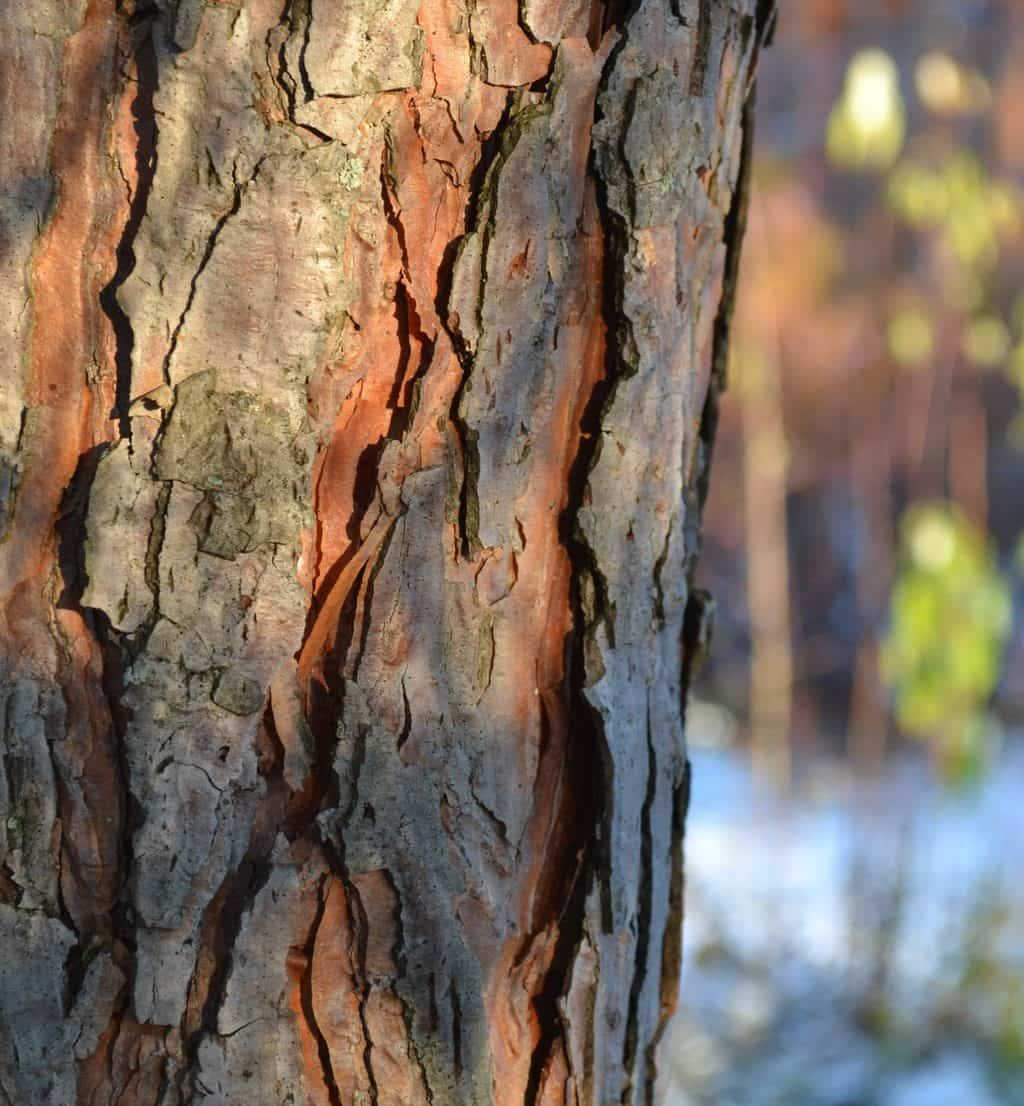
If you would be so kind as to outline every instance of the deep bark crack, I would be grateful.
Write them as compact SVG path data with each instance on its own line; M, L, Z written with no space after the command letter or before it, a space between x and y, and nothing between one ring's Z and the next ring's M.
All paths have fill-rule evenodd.
M313 960L316 942L326 905L326 886L330 876L328 872L321 879L318 888L317 909L304 953L307 959L300 985L300 993L302 1009L308 1027L315 1040L330 1106L343 1106L332 1064L329 1045L316 1016L312 987Z
M682 962L682 934L684 907L685 875L683 865L683 848L686 820L689 806L691 783L691 765L687 758L683 763L680 777L673 790L670 854L670 876L669 901L662 948L660 1003L661 1009L656 1029L645 1050L646 1068L644 1099L646 1106L654 1106L657 1078L657 1050L677 1006Z
M118 420L120 436L131 441L131 422L128 412L131 400L132 362L134 347L134 332L131 321L119 302L117 294L136 267L134 243L147 209L157 166L158 131L153 99L159 86L159 69L154 42L155 12L146 12L129 32L136 39L132 51L136 65L137 91L131 109L137 141L135 155L137 184L130 197L129 214L116 250L116 269L112 278L100 292L99 299L103 311L109 320L115 336L115 414Z
M653 738L650 711L650 702L648 697L645 732L648 757L647 787L641 813L641 864L638 891L637 935L633 978L627 1009L627 1029L624 1041L623 1069L624 1085L621 1099L623 1106L629 1105L636 1075L635 1069L639 1036L639 1003L647 977L651 926L653 918L653 851L652 810L657 791L657 757Z
M690 72L689 93L693 98L703 96L711 34L711 0L698 0L698 22L695 30L694 53Z
M478 436L461 414L460 409L473 372L475 355L468 347L458 326L453 324L450 305L453 277L461 246L472 233L482 235L479 297L476 311L481 309L486 288L486 270L488 246L494 212L492 192L501 168L517 138L515 133L514 96L510 89L500 121L482 144L480 157L471 176L464 224L465 234L450 244L445 256L444 270L448 277L439 285L437 313L448 333L463 374L452 400L449 420L458 435L462 457L462 475L457 516L457 533L463 557L470 559L481 546L479 535L479 501L478 486L480 470Z

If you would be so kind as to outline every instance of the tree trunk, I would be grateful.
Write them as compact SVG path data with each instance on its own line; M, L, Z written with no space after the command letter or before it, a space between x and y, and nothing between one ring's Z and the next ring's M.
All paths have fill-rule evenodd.
M771 5L755 0L520 0L288 0L38 0L4 4L0 441L0 603L4 670L0 845L0 1103L69 1106L644 1103L652 1096L657 1044L675 1000L680 950L682 830L688 784L681 715L701 607L688 599L742 217L738 196L748 93Z

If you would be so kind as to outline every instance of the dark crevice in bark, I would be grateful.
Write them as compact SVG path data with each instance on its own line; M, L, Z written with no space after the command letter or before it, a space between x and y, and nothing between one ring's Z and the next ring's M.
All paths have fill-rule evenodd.
M462 456L462 477L459 499L457 526L462 556L470 559L480 547L478 486L480 467L477 433L470 428L461 414L461 405L472 375L475 354L466 344L456 320L452 320L450 303L453 277L458 261L459 251L470 234L482 234L480 285L477 311L482 304L486 283L487 246L490 236L493 207L488 209L497 175L510 150L509 141L514 145L515 98L511 89L507 96L504 110L496 128L482 141L480 157L470 177L464 225L467 233L450 244L444 258L438 293L437 314L444 323L462 370L462 378L452 400L450 420L459 437Z
M735 305L741 249L746 227L752 169L755 92L752 88L743 110L742 125L742 140L738 179L723 229L723 237L726 249L721 298L713 329L711 373L698 431L699 441L696 483L698 516L702 515L709 491L711 465L719 417L720 399L728 384L728 357L731 323ZM682 690L684 714L690 673L684 673ZM695 555L688 574L691 587L696 564ZM699 535L699 517L693 531ZM684 657L688 656L684 640Z
M670 518L662 549L655 563L653 571L653 580L655 593L654 612L659 627L664 627L665 619L664 590L662 576L669 552L674 523L674 518Z
M131 791L126 742L127 713L123 705L124 673L128 663L121 636L113 629L104 611L83 607L81 602L88 580L85 568L86 517L93 483L99 463L112 446L107 442L83 453L61 501L55 531L57 542L57 563L63 585L56 607L77 612L100 651L100 687L110 715L109 731L95 734L94 753L111 758L108 767L117 786L110 802L89 814L114 825L116 898L108 904L96 903L79 927L74 924L65 897L66 881L75 880L86 904L94 894L90 876L75 859L77 843L66 835L71 821L70 798L55 755L51 757L63 830L57 856L58 901L63 921L77 936L65 959L63 1002L65 1017L71 1013L81 995L90 963L101 950L106 948L123 973L124 983L113 997L110 1019L104 1035L115 1041L126 1016L130 1017L136 964L136 923L131 901L131 885L134 863L133 838L142 817ZM72 661L59 637L65 670L62 687L82 679L82 672L72 668Z
M648 759L647 787L641 811L641 865L638 884L638 910L636 922L637 935L633 977L627 1008L627 1028L624 1041L623 1065L624 1083L621 1101L624 1106L630 1102L636 1075L635 1069L639 1037L639 1003L647 977L651 929L653 918L653 847L652 810L657 791L657 759L651 726L650 705L648 701L645 731Z
M167 514L172 486L170 482L162 482L158 491L151 522L144 565L144 579L152 598L151 606L142 623L134 633L123 637L124 647L128 657L132 662L145 650L152 632L161 617L160 600L161 585L159 567L161 554L166 534Z
M460 1080L463 1070L463 1033L461 1004L459 998L456 982L453 977L449 983L449 1001L451 1013L451 1027L453 1046L453 1061L456 1078Z
M574 625L569 673L572 718L580 738L582 777L592 779L587 832L593 839L587 845L599 884L603 929L611 931L612 921L607 851L612 815L612 762L601 716L586 697L585 686L600 677L600 659L595 636L602 625L610 646L614 646L614 614L605 579L580 523L580 513L590 498L589 477L601 454L603 417L613 401L618 382L630 373L622 352L624 316L621 306L624 257L627 247L627 229L610 208L603 182L592 152L590 171L596 185L596 194L604 242L601 293L602 320L606 337L604 373L592 389L580 420L581 440L568 475L568 505L560 518L560 535L572 565L570 596ZM602 75L601 88L605 87L626 39L625 34L611 51ZM615 12L615 19L624 25L637 5L634 0L629 9Z
M177 1078L179 1095L193 1095L198 1087L199 1048L205 1037L217 1034L218 1015L224 1000L231 971L233 952L243 921L272 872L271 857L277 835L285 821L287 794L283 773L283 748L275 730L270 709L265 707L257 740L258 770L267 788L255 813L246 853L238 867L228 874L203 912L200 923L195 962L187 993L186 1008L181 1027L184 1060Z
M257 895L271 874L270 856L273 846L276 827L265 827L262 833L257 825L254 829L253 839L241 864L224 882L205 913L200 929L200 961L204 951L212 967L201 1003L193 1003L191 994L185 1020L194 1019L193 1032L201 1036L206 1031L215 1033L218 1014L224 999L231 966L231 955L245 915L251 909Z
M127 740L128 712L124 705L125 672L127 668L127 658L119 636L112 628L105 614L96 610L94 614L94 628L103 656L102 683L111 714L118 781L121 799L120 856L120 894L114 906L112 919L114 935L131 955L129 966L129 986L134 980L136 938L134 910L131 903L132 883L135 865L134 835L143 822L143 812L132 791Z
M550 110L550 101L522 108L520 99L510 91L501 120L483 145L481 156L472 176L466 214L467 234L480 235L480 284L476 307L478 332L483 333L483 321L480 317L486 291L489 248L496 208L496 194L502 183L501 173L532 115L541 110ZM470 558L482 548L479 535L479 518L480 512L478 488L480 468L478 433L469 426L461 411L464 395L472 386L475 352L467 348L458 325L450 325L453 347L462 367L462 378L453 398L451 409L451 421L459 436L462 451L463 475L459 498L458 529L463 557ZM442 319L450 320L450 277L444 304L438 311ZM456 245L452 268L457 265L461 238Z
M87 948L79 938L69 949L64 962L64 984L62 998L62 1011L65 1019L71 1015L84 982L87 968L95 949ZM61 903L62 914L67 915L66 907ZM70 919L64 917L65 924L70 924Z
M300 83L304 104L317 98L306 67L305 57L309 45L312 20L312 0L286 0L276 28L268 32L266 43L268 68L273 69L271 58L275 37L280 35L277 51L276 71L272 71L272 79L284 95L285 101L284 106L287 117L294 126L311 134L322 142L331 142L334 138L312 125L298 121L296 116ZM299 77L298 82L289 70L287 53L289 45L301 31L302 39L298 61ZM281 33L280 28L287 28L286 33Z
M689 94L693 97L703 96L711 33L711 0L698 0L698 21L695 33L693 59L690 73Z
M724 224L723 237L726 250L721 297L713 331L712 364L712 380L718 384L718 390L715 394L716 416L718 392L724 391L727 385L728 353L731 324L735 306L742 244L747 222L753 158L753 138L756 91L753 87L744 107L741 124L742 134L738 180Z
M669 903L662 948L660 1000L660 1014L656 1029L645 1051L646 1069L644 1100L646 1106L655 1106L657 1081L657 1050L676 1008L678 998L682 960L685 877L683 861L683 846L691 789L691 766L689 760L684 759L678 784L674 786L672 814L669 868L670 874Z
M274 81L284 94L286 111L289 119L295 122L297 84L289 71L287 61L287 48L293 29L293 17L292 12L294 0L286 0L278 24L278 28L287 27L289 34L282 36L277 52L277 69L273 76ZM267 58L269 66L273 37L277 28L272 28L267 35Z
M363 579L357 594L356 617L358 624L358 645L354 655L350 659L347 650L343 661L346 678L353 681L357 679L361 662L366 650L371 621L367 613L372 606L374 583L385 561L389 547L394 535L394 528L390 528L376 557L363 569ZM353 638L357 627L353 626Z
M463 417L458 412L470 377L466 374L457 390L452 407L452 423L459 434L462 450L462 481L457 522L462 556L468 560L481 548L479 533L480 510L479 497L480 457L478 444L479 434L470 428Z
M467 198L463 224L465 231L463 235L449 243L444 253L440 270L435 308L438 316L449 327L454 350L465 368L471 361L471 354L466 348L458 329L449 319L452 282L460 250L469 235L477 230L486 193L484 184L499 155L504 134L511 120L514 102L511 89L507 95L503 112L495 128L482 139L480 150L480 155L470 175L467 190Z
M416 1039L414 1010L402 993L395 991L402 1009L402 1018L407 1042L411 1057L414 1061L424 1089L426 1100L426 1106L433 1106L434 1096L427 1069L424 1063L420 1049Z
M477 792L475 780L471 777L469 781L470 794L478 810L482 813L487 824L492 831L496 840L511 845L507 825ZM506 865L495 855L491 861L506 871Z
M353 754L351 760L351 798L344 811L341 812L341 825L343 830L348 827L356 810L359 800L359 790L362 770L365 763L367 744L366 740L367 732L365 726L361 725L355 730ZM343 859L341 869L346 870ZM343 838L340 843L342 850L344 846Z
M12 869L4 862L0 867L0 903L10 906L18 907L24 894L24 890L14 878Z
M357 985L359 989L359 1017L364 1042L363 1059L367 1079L371 1106L377 1106L379 1093L373 1066L372 1052L374 1047L367 1017L367 1006L372 986L366 970L369 925L359 892L346 876L346 897L354 946L353 969L354 975L358 976Z
M604 0L603 11L602 34L612 29L620 29L624 28L629 19L639 6L638 0Z
M599 742L607 753L599 717L582 693L582 685L573 678L573 671L582 680L583 657L578 634L566 643L567 667L570 674L570 686L577 694L570 701L568 744L563 775L574 784L570 798L573 805L568 814L575 833L569 847L576 851L569 855L570 863L557 866L566 873L566 887L551 898L564 904L559 918L556 942L543 984L533 1003L541 1033L533 1052L524 1097L524 1106L538 1106L544 1077L564 1028L560 1004L565 994L577 952L585 936L586 900L595 879L601 880L603 902L607 880L600 874L602 809L608 794L605 788L606 776L595 778L594 746ZM550 742L548 714L542 708L542 747ZM609 916L606 920L610 928L610 905L608 901Z
M135 154L136 186L129 203L129 216L116 249L116 269L114 275L99 294L100 304L114 331L116 376L114 415L118 419L120 437L131 440L131 421L128 414L131 398L132 358L134 347L134 331L130 320L118 301L117 293L134 270L136 263L134 243L147 209L157 165L157 131L154 97L159 85L159 71L154 41L155 9L146 9L131 18L129 31L134 43L132 50L136 66L137 91L131 107L134 128L137 138Z
M400 439L408 428L411 416L412 392L432 358L434 343L423 333L420 320L411 294L404 279L396 285L395 300L395 315L400 346L400 357L388 403L392 413L387 436L395 440ZM409 379L409 374L412 358L412 338L413 334L424 346L419 370ZM399 236L405 254L404 232L400 220L389 212L389 219ZM386 199L385 211L390 207Z
M333 142L335 140L332 136L310 124L306 123L295 122L296 126L312 135L323 143Z
M240 182L235 178L232 201L227 211L223 213L217 221L207 240L200 262L190 281L189 291L184 308L172 333L168 348L162 365L165 383L171 384L170 367L184 325L195 299L199 279L209 263L220 235L228 222L240 209L245 192L256 180L265 157L259 157L248 179Z
M302 42L298 57L299 76L301 81L306 102L312 101L316 96L315 90L310 79L306 63L306 55L310 44L311 30L313 19L313 0L299 0L298 6L293 7L293 13L298 16L298 20L302 25Z
M304 952L306 962L300 984L300 995L302 1010L307 1025L316 1043L324 1081L330 1106L343 1106L332 1064L329 1045L316 1017L312 986L313 962L316 940L324 914L326 902L326 887L329 876L323 876L318 887L317 909Z
M411 733L412 723L411 707L408 697L405 680L405 674L403 673L400 683L403 702L403 724L397 742L396 751L400 754Z
M559 518L560 537L571 561L570 598L573 628L567 651L569 710L568 774L579 786L578 840L582 869L560 926L557 943L542 991L535 1004L542 1035L533 1053L525 1103L534 1106L542 1088L543 1076L563 1030L559 1008L579 945L584 940L586 899L590 888L596 885L599 894L602 929L611 933L613 926L608 848L613 811L613 764L601 715L587 697L586 687L600 677L601 662L596 635L603 624L609 643L614 645L614 615L603 574L579 520L590 498L589 478L600 455L603 417L613 401L618 382L630 373L630 363L623 350L629 324L621 308L624 260L628 243L628 229L609 207L605 186L592 151L590 173L594 179L604 244L601 292L602 318L607 338L604 373L594 386L580 417L581 442L568 474L568 505ZM606 62L599 88L605 88L627 38L624 33ZM635 1L627 9L608 9L606 16L624 25L638 5Z
M387 433L387 439L400 441L408 429L415 411L419 384L433 361L438 335L428 333L424 328L423 311L433 312L433 305L417 303L415 286L411 271L409 246L390 164L392 153L389 134L385 143L380 173L383 209L389 225L396 237L401 251L403 274L395 289L395 316L400 347L400 356L388 402L392 414ZM414 337L420 347L419 364L412 370ZM442 316L436 315L436 325L447 332Z
M392 959L396 967L396 979L400 980L406 977L407 969L405 931L401 897L399 888L390 870L385 868L382 872L383 877L386 881L394 898L395 905L392 916L394 921L395 935L391 950Z
M759 30L760 44L764 47L772 45L777 22L777 0L758 0L756 18Z
M95 613L81 604L88 578L85 572L85 518L93 485L100 462L111 447L105 442L82 453L71 481L64 490L54 531L56 535L56 556L63 586L56 605L63 611L75 611L95 634ZM64 842L65 807L66 791L61 795L62 825L60 852L62 869L63 856L69 844ZM53 757L53 774L61 790L64 786L58 763ZM71 919L67 915L66 925L78 932ZM79 933L80 940L87 939L85 933ZM63 869L59 885L63 883ZM58 644L64 646L59 636Z
M62 496L55 528L57 543L57 563L63 587L56 603L58 609L74 610L85 616L86 609L80 605L88 580L85 567L86 519L92 487L100 461L112 448L111 443L101 443L80 454L76 469Z
M378 474L381 457L389 441L388 437L381 437L362 450L354 466L353 497L352 512L346 523L346 535L351 543L349 556L339 560L325 576L321 591L326 593L341 569L345 566L357 550L361 540L363 523L367 514L378 498Z
M231 969L234 946L240 932L245 914L250 911L257 895L269 878L272 868L270 857L273 846L273 835L258 835L239 867L228 876L204 913L200 928L199 948L183 1025L183 1050L185 1059L179 1080L181 1088L191 1093L197 1083L200 1045L205 1037L217 1035L217 1019L224 1000ZM200 981L200 972L207 976Z
M395 985L391 991L400 1004L408 1054L416 1066L426 1097L426 1106L432 1106L434 1100L428 1072L423 1060L415 1028L415 1010L397 984L408 978L408 967L405 922L400 890L390 870L385 869L384 874L394 896L395 906L394 910L395 938L392 949L392 955L396 970ZM433 1015L432 1028L437 1029L436 1000L434 994L434 976L430 975L430 1002Z
M379 560L364 566L342 605L333 645L324 660L323 682L313 680L307 691L305 707L307 721L313 736L315 757L311 780L312 791L291 804L292 808L289 814L289 832L296 837L308 829L318 841L322 838L314 818L322 810L337 806L340 793L340 783L335 765L339 723L343 715L346 683L344 675L346 660L357 630L356 619L360 593L366 574L373 570ZM352 798L344 820L345 825L354 809L358 791L358 778L363 756L361 731L357 731L353 763ZM338 873L347 879L343 841L338 841Z
M573 631L566 658L571 709L567 774L580 785L577 843L582 869L560 924L559 936L543 990L535 1002L542 1035L533 1055L526 1102L532 1106L541 1090L543 1075L562 1030L559 1007L579 944L583 938L587 892L596 883L600 900L602 929L610 933L613 927L608 848L613 810L613 765L601 715L587 698L586 687L601 676L601 661L596 637L602 626L610 646L614 644L614 614L601 568L580 524L580 513L590 500L589 477L600 455L603 417L613 401L617 385L630 371L629 360L623 356L622 268L626 249L627 228L611 213L600 176L592 162L604 240L604 260L602 276L602 317L608 340L603 377L595 383L580 420L581 442L568 477L568 504L560 519L560 534L572 567L570 590ZM624 37L611 53L602 78L602 87L612 70Z

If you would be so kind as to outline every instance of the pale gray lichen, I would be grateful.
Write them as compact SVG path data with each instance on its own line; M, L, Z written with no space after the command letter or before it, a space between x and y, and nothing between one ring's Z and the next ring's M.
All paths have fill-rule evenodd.
M358 157L347 155L341 162L339 169L339 181L347 189L354 191L358 189L361 183L365 167L363 162Z

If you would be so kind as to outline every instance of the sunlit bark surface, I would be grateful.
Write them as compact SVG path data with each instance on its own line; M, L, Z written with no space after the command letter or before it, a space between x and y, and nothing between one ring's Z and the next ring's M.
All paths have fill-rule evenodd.
M749 0L288 0L185 0L115 4L114 0L6 0L0 37L0 630L3 746L0 785L0 1102L12 1106L639 1104L651 1100L660 1035L676 998L681 916L681 838L688 789L681 709L693 644L705 634L699 601L688 600L740 230L745 108L771 5Z

